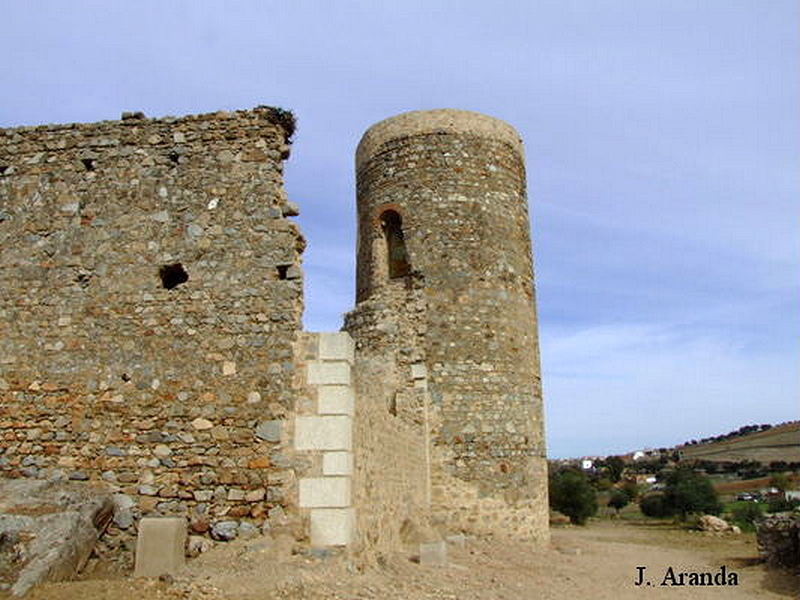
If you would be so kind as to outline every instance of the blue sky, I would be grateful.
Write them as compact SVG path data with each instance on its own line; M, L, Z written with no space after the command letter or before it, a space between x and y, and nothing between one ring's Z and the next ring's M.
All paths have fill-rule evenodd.
M800 63L799 5L796 1L756 0L413 2L16 1L4 2L0 41L0 126L115 119L125 110L141 110L153 117L272 105L293 109L300 124L286 174L287 190L303 211L299 221L310 243L305 256L308 330L336 330L353 303L355 228L353 156L360 135L374 122L407 110L452 107L484 112L511 122L525 138L533 228L549 452L553 456L618 453L646 446L664 446L757 423L798 419L800 392Z

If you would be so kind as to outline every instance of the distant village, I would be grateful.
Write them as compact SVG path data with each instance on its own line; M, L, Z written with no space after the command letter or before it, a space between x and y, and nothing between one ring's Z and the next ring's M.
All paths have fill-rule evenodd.
M775 425L767 424L745 425L734 431L697 440L693 439L674 447L646 448L615 456L589 456L550 460L551 472L557 472L566 469L575 469L585 473L598 490L610 490L625 483L637 486L639 494L663 490L665 475L681 466L690 466L697 472L709 476L718 492L732 500L762 502L778 499L800 501L800 485L795 474L800 470L800 421L789 421ZM785 474L783 485L774 485L776 474L779 483Z

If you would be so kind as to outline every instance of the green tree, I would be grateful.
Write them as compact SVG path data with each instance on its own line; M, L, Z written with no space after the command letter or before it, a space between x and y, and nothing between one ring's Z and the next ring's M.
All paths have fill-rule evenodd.
M717 495L709 478L686 467L681 467L668 474L665 481L664 503L684 520L688 514L694 513L719 514L722 509Z
M640 492L640 487L633 481L629 480L624 482L621 488L620 488L622 492L626 494L631 502L635 500L639 496Z
M587 477L583 472L572 469L559 471L551 474L549 485L550 507L569 517L571 523L581 525L585 524L589 517L596 514L598 507L595 489L591 485Z
M629 504L630 500L629 496L622 490L613 490L608 502L608 505L616 510L616 514L619 515L620 510Z
M592 483L596 490L601 491L605 491L610 490L613 486L612 482L608 479L604 477L597 479Z
M624 460L618 456L611 456L606 461L606 467L608 470L609 477L614 484L620 480L625 467Z

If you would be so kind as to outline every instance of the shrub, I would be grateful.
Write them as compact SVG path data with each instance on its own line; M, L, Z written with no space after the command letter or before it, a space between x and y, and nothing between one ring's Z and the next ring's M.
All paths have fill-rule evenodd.
M630 500L629 496L624 491L620 490L613 490L607 505L615 509L618 515L620 510L629 504Z
M588 518L596 513L598 507L596 493L585 474L575 470L564 470L551 474L549 488L550 507L569 517L571 523L581 525L585 524Z
M744 530L750 531L754 529L755 522L764 516L763 508L760 504L753 502L745 502L736 504L732 507L731 512L732 520Z
M268 120L272 123L280 126L283 130L286 143L290 143L293 135L296 129L296 120L294 114L290 111L282 108L265 106L262 106L257 107L266 111Z
M773 498L768 501L767 513L774 513L791 511L800 506L800 500L795 499Z
M674 515L674 510L667 504L664 492L653 492L647 494L641 498L639 504L641 512L646 516L658 518L668 517Z

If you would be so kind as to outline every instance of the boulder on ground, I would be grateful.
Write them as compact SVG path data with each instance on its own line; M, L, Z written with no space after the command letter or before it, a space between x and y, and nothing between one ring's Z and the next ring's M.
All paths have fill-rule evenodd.
M33 586L44 581L60 581L72 578L86 563L98 539L114 516L114 502L107 490L84 483L38 480L11 480L0 480L0 592L5 591L17 596L23 595Z
M190 535L187 542L186 555L193 558L207 552L213 548L214 543L206 537L194 535Z
M702 531L717 533L728 532L732 532L736 533L731 525L723 519L712 515L704 515L699 518L698 525Z

